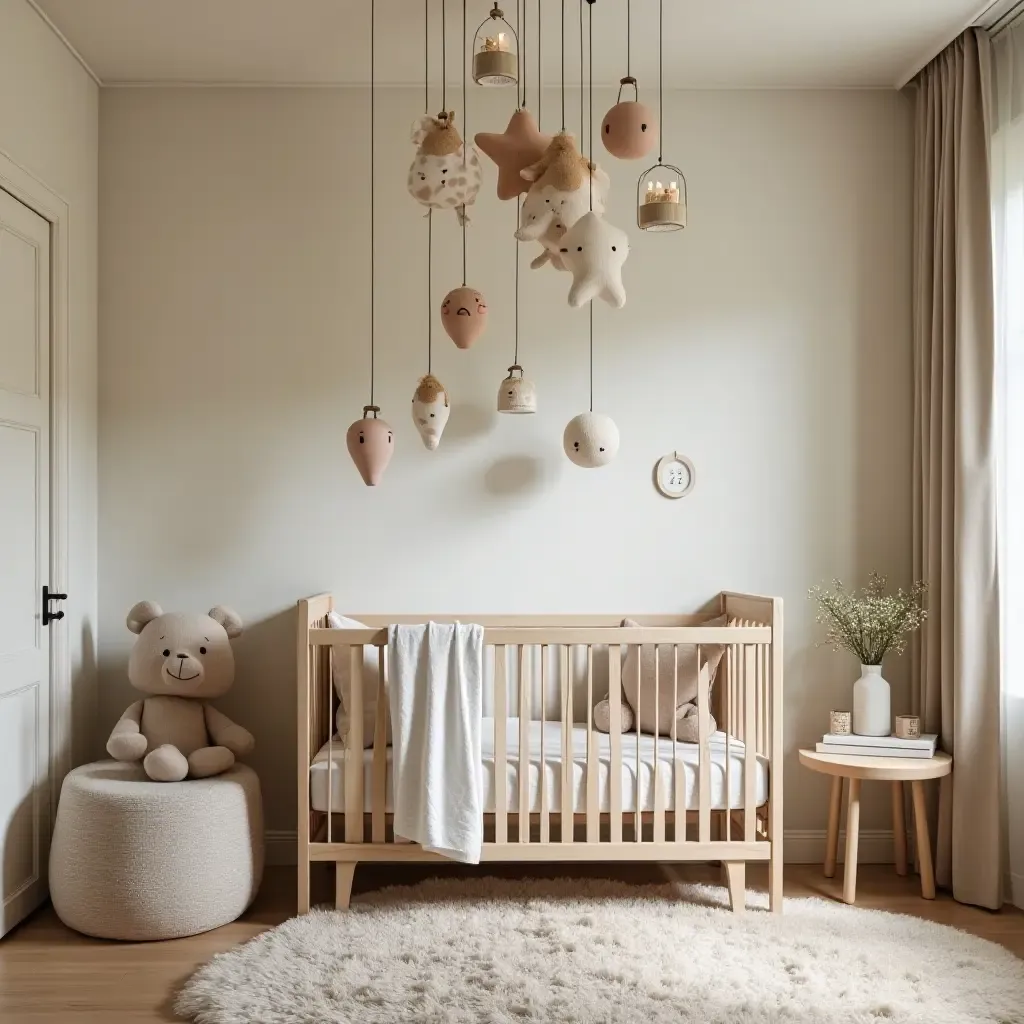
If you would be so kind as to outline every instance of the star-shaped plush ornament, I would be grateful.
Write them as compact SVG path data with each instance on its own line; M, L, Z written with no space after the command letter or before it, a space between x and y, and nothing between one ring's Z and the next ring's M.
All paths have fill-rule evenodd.
M568 299L570 307L578 308L595 298L601 298L616 308L622 308L626 300L621 274L623 265L629 253L628 237L626 233L610 224L595 212L587 212L562 237L559 255L566 269L572 273L573 282Z
M521 171L541 159L551 142L553 137L541 133L532 114L523 108L513 114L504 133L480 133L475 136L476 146L498 166L497 196L501 200L513 199L530 188L530 183L521 177Z

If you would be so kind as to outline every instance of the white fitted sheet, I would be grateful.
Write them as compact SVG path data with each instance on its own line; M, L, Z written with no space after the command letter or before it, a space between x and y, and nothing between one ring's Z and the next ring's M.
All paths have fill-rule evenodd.
M529 735L529 811L540 812L542 773L548 811L561 811L561 722L544 722L544 769L541 773L542 722L531 720ZM656 738L652 736L640 735L639 810L654 811L655 777L662 790L666 810L676 809L671 738ZM335 735L330 755L327 743L321 748L310 768L310 799L313 810L327 811L329 762L331 810L344 813L344 747ZM511 813L519 812L519 718L506 719L506 808ZM711 809L726 810L726 735L717 731L709 740ZM637 735L622 734L621 810L628 812L637 810ZM576 724L572 731L574 812L585 813L587 785L586 726ZM483 719L481 776L486 813L494 813L496 786L493 718ZM728 808L742 808L744 783L744 744L730 737L728 747ZM685 775L686 808L697 809L698 779L698 745L676 742L676 765ZM598 792L600 812L610 811L611 748L609 735L597 733L599 761ZM756 806L766 804L769 793L768 759L760 754L754 760ZM364 808L368 812L372 805L372 748L364 751ZM387 750L386 812L393 811L392 749Z

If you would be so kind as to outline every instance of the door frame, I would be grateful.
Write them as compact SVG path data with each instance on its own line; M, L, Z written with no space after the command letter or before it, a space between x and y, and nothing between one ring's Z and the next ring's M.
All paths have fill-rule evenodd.
M71 207L62 197L0 149L0 188L47 221L50 226L50 572L49 584L52 590L68 593L69 397L68 301L69 291L68 239ZM63 628L55 629L50 634L50 806L51 828L56 814L61 783L72 766L72 714L71 653L67 618Z

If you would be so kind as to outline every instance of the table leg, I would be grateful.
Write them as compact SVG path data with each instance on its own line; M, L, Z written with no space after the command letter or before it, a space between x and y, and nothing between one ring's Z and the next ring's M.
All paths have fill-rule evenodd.
M932 856L923 782L916 780L911 782L916 834L918 863L920 869L922 896L926 899L934 899L936 894Z
M844 877L843 898L846 903L851 904L855 902L856 890L860 804L860 779L852 778L849 780Z
M835 874L837 858L838 844L839 823L842 799L842 790L843 780L841 776L833 776L831 788L824 868L825 877L832 878Z
M903 783L899 781L891 782L892 789L892 803L894 850L894 856L897 874L904 877L907 873L907 844L904 802Z

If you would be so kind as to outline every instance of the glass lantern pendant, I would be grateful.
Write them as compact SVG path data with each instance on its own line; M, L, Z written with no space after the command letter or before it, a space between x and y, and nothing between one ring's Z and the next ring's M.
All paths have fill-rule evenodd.
M687 192L685 179L679 167L668 164L658 164L645 171L638 181L637 198L637 224L644 231L672 231L687 227Z
M511 25L506 21L499 5L495 2L489 16L478 29L474 41L473 76L475 83L484 86L503 86L516 84L518 80L518 38Z

